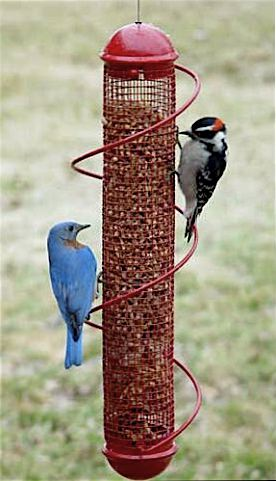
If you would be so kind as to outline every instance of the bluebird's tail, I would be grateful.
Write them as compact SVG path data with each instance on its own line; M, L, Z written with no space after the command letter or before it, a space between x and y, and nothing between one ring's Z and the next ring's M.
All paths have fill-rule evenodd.
M82 332L81 332L78 340L74 341L73 337L68 327L67 328L67 340L65 358L65 368L68 369L73 365L80 366L82 363Z

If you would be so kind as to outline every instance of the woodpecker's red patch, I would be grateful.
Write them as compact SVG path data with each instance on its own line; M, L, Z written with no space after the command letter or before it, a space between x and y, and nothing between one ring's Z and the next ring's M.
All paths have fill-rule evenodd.
M216 119L213 126L212 130L217 132L218 131L223 129L224 127L224 123L221 119L217 118Z

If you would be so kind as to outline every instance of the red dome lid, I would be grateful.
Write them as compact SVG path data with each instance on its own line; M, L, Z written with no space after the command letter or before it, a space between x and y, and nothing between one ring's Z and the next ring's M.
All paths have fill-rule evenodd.
M178 56L178 54L174 48L168 36L158 28L150 24L142 23L135 23L124 26L116 31L112 36L100 56L105 62L112 63L123 63L134 64L138 63L144 64L169 62L173 62Z

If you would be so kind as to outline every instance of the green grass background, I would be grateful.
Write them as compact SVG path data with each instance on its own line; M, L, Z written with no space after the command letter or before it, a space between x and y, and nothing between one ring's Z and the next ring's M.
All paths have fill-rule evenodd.
M103 443L102 419L101 334L89 328L85 329L85 363L82 368L65 372L63 368L64 326L58 318L56 306L49 287L45 241L49 227L60 219L73 218L93 224L93 229L83 234L83 239L93 246L100 260L101 256L101 183L75 174L69 167L70 158L101 144L102 64L98 54L114 30L135 20L135 1L65 1L1 2L2 36L2 245L3 313L2 334L3 365L2 380L2 477L7 480L45 481L60 480L122 480L108 467L100 451ZM200 97L178 121L181 128L187 128L197 117L208 114L221 116L229 126L229 162L227 171L199 222L200 245L192 261L176 275L175 336L176 357L187 362L199 380L203 391L203 406L197 419L178 441L179 451L167 471L156 478L160 481L177 480L276 479L275 398L275 354L276 338L274 316L275 259L273 235L273 147L274 121L273 98L273 33L274 1L185 1L142 1L142 19L160 27L168 33L180 54L179 62L199 72L203 85ZM176 370L176 404L177 424L193 410L194 394L190 386ZM178 74L178 104L189 96L193 84ZM176 258L180 257L186 248L183 242L183 220L177 218ZM101 172L101 157L87 163ZM185 205L182 196L178 193L178 204ZM94 320L100 322L100 314Z

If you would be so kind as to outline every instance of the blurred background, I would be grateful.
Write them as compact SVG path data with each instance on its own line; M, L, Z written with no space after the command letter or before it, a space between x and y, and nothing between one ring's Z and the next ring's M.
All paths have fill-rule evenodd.
M2 263L3 305L2 342L3 358L2 387L3 479L37 480L118 480L122 478L111 471L100 451L103 444L102 420L101 333L85 327L85 363L81 369L63 370L65 330L49 286L46 244L47 231L57 220L72 219L92 223L92 230L82 233L82 240L92 246L101 261L101 182L78 175L70 169L70 159L101 144L102 66L99 53L115 29L136 20L136 1L2 1L2 233L3 255ZM200 116L219 115L228 125L229 155L227 171L199 221L200 242L196 255L176 276L175 329L175 355L188 364L198 378L203 390L203 406L197 419L178 441L179 451L168 469L158 480L218 480L275 479L275 400L276 396L275 367L274 279L275 272L273 192L274 128L273 1L232 1L225 0L179 1L141 0L142 20L159 26L169 35L180 55L179 62L199 72L203 86L199 98L178 121L180 128L186 128ZM176 372L176 418L178 424L192 412L195 394L188 383ZM178 75L178 105L190 95L192 84L188 78ZM183 219L177 217L176 259L187 249L183 239ZM101 173L102 163L100 156L86 164ZM178 203L183 206L185 199L177 192ZM100 315L95 315L94 322L101 322Z

